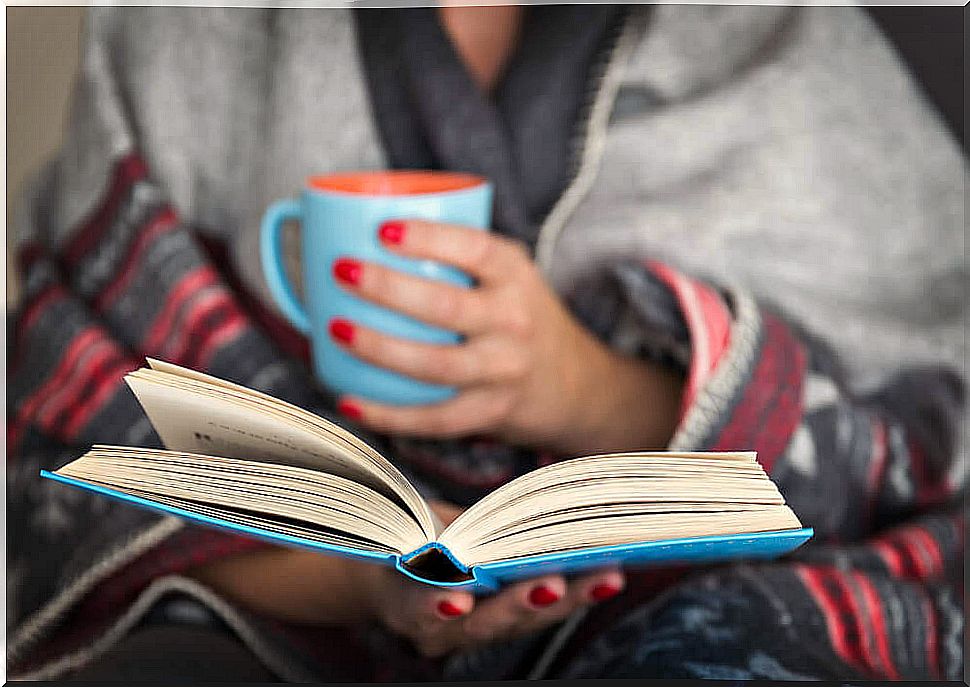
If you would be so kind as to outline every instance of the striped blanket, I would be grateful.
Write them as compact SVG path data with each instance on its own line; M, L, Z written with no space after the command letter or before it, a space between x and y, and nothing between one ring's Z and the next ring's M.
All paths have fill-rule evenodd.
M718 677L959 678L963 664L963 487L955 445L962 415L963 385L952 371L926 368L903 370L877 391L860 394L847 387L837 360L818 338L744 293L701 282L664 264L623 262L603 270L568 294L569 303L584 323L610 344L640 355L663 356L686 371L687 389L673 448L754 449L802 521L816 529L816 540L788 560L767 564L633 574L628 592L588 614L547 666L549 676L674 675ZM157 446L159 442L121 378L151 355L257 388L332 418L332 399L312 381L306 363L306 343L249 295L227 268L225 247L202 238L182 222L137 154L119 158L99 203L67 236L54 240L45 229L44 194L58 194L57 175L49 179L31 216L34 232L19 254L25 297L11 320L8 387L8 669L11 676L58 676L96 656L132 626L170 580L194 565L263 545L228 533L190 527L37 478L39 469L58 467L94 442ZM557 458L484 442L415 442L368 436L429 491L465 505L510 477ZM265 640L255 649L286 678L320 677L337 659L323 646ZM454 678L487 675L480 658L454 657L442 673ZM234 623L269 637L268 621L253 620L242 610L212 601ZM409 675L403 660L380 677Z

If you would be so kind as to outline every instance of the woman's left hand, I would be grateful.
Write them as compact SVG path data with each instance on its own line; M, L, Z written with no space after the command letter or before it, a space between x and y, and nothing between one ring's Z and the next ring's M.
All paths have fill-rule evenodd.
M454 265L478 281L471 289L413 276L376 264L341 258L332 266L338 283L359 297L424 322L465 335L465 341L455 345L429 345L387 335L344 319L330 322L330 334L353 355L365 361L423 381L460 387L457 396L442 403L423 406L389 406L351 397L340 399L342 413L377 431L392 434L444 438L483 434L510 442L570 453L660 447L667 443L675 427L680 399L680 378L669 370L616 354L584 329L572 316L549 287L521 244L497 235L471 228L420 221L396 221L383 224L379 236L386 247L404 256Z

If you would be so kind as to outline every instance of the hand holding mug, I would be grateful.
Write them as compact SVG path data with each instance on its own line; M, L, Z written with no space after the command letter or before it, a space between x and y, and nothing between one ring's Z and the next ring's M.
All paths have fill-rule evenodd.
M330 335L354 357L411 378L459 388L455 396L442 402L413 406L383 404L352 395L342 396L340 407L343 413L376 430L393 434L442 438L484 434L515 443L540 446L567 452L662 446L674 428L679 399L679 380L665 370L614 353L583 328L566 309L521 245L505 237L461 226L418 220L384 222L377 233L385 247L402 256L454 266L478 282L470 289L401 272L378 264L343 255L332 264L336 282L354 296L425 323L460 333L464 338L457 343L435 344L394 336L346 318L333 318L329 324Z
M427 260L411 260L387 250L378 238L377 227L390 217L407 216L461 224L487 232L493 192L486 180L470 174L413 170L375 171L309 177L300 198L279 200L269 207L262 221L260 250L265 281L283 316L310 339L316 376L335 393L349 393L388 404L417 404L439 402L454 395L453 387L430 384L365 362L346 353L328 334L328 324L334 317L344 317L389 334L421 342L441 344L458 342L459 336L451 330L435 327L366 301L339 287L330 267L339 256L349 256L406 273L459 286L471 285L468 276L449 266ZM291 285L284 264L281 234L286 220L300 223L304 299L299 299Z
M682 382L672 371L616 354L597 340L572 317L519 244L488 232L492 189L485 180L468 174L393 170L310 177L300 199L279 201L268 209L262 226L261 255L267 284L285 316L311 339L316 376L340 397L343 413L375 429L394 434L440 438L485 434L505 441L570 453L665 447L677 423ZM305 303L296 298L283 267L280 234L285 220L301 222Z

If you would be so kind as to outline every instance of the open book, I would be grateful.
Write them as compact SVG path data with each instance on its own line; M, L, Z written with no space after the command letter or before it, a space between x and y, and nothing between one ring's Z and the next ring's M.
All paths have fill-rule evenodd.
M433 584L494 589L507 582L550 572L568 573L611 564L662 563L772 557L792 550L810 538L751 452L719 453L639 452L574 458L534 470L495 490L443 528L423 498L392 463L350 432L318 416L257 391L167 363L149 359L149 367L127 374L126 380L168 450L98 445L76 460L43 476L178 516L282 543L391 564L410 577Z

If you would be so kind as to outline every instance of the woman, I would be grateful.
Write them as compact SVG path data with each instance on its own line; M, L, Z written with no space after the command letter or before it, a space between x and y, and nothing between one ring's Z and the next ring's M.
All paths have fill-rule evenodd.
M394 10L93 9L66 147L37 185L20 223L26 297L16 319L9 398L12 620L9 660L13 677L381 679L646 676L797 678L955 677L962 672L960 595L950 583L961 567L963 463L956 445L963 381L945 368L962 359L962 156L876 31L859 12L843 8L539 6ZM92 442L148 445L158 441L119 378L148 354L210 371L352 424L415 478L445 520L508 478L573 453L643 447L753 449L817 540L788 562L698 569L604 570L570 581L554 575L516 585L486 599L414 586L382 570L185 526L37 480L38 468L59 465ZM330 331L354 355L418 377L461 386L457 398L438 407L394 408L325 394L308 377L304 344L270 311L253 249L259 217L270 200L294 193L309 172L380 167L444 168L480 173L496 184L495 230L490 236L451 226L395 220L379 230L389 249L457 265L478 277L476 289L458 293L361 262L341 261L333 267L345 287L369 300L468 335L464 345L430 350L345 322ZM768 304L769 299L834 344L851 365L850 378L819 338Z

